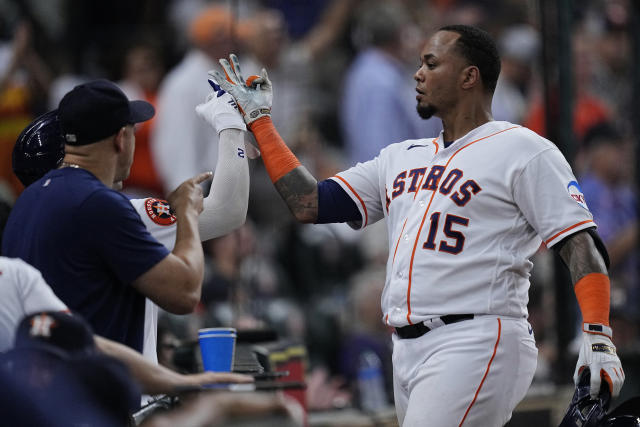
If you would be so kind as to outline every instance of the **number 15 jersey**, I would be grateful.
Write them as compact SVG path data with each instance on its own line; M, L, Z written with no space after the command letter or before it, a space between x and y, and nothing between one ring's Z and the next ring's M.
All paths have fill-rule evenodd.
M554 144L526 128L506 122L491 121L473 130L445 148L441 138L412 140L389 145L374 159L357 165L332 177L354 201L360 211L362 221L349 224L355 228L362 228L383 218L387 220L389 247L385 288L382 297L383 321L393 326L402 326L449 314L492 314L526 318L530 270L533 264L528 260L544 242L548 248L575 232L595 226L580 188L568 163Z

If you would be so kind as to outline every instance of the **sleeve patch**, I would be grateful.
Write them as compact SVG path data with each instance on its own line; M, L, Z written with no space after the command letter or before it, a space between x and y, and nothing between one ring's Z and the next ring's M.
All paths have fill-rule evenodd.
M145 199L145 211L151 220L158 225L167 226L174 224L176 221L176 217L172 214L170 210L170 206L167 201L159 199L151 198Z
M582 191L577 181L571 181L567 186L567 190L570 197L584 209L589 210L584 196Z

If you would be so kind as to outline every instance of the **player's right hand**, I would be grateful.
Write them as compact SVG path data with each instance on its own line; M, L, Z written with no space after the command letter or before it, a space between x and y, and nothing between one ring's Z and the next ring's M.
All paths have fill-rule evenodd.
M613 397L618 396L624 382L625 377L620 360L616 353L616 349L611 340L612 332L611 327L595 324L583 323L583 342L580 349L578 361L574 373L574 382L577 387L580 372L587 366L591 373L590 394L594 399L598 396L600 389L603 378L608 384Z
M203 211L203 193L200 184L213 176L213 172L205 172L185 181L179 186L167 197L167 201L178 218L191 212L195 212L197 216Z
M203 119L213 127L219 135L223 130L230 129L238 129L246 132L246 127L242 116L239 112L237 104L233 97L219 86L212 79L207 80L213 89L213 92L209 93L205 102L195 107L196 114Z
M271 115L271 110L273 95L272 85L264 68L259 76L250 76L245 83L242 76L238 59L235 54L231 54L230 59L231 63L225 59L220 59L219 61L226 75L217 70L213 70L209 71L209 75L215 83L219 85L226 91L231 94L238 104L240 111L243 115L244 120L247 125L262 117Z

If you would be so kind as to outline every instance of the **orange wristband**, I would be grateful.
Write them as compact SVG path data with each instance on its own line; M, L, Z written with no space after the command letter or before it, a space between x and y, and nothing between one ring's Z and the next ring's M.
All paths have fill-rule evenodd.
M273 183L277 182L282 177L297 167L302 165L299 161L286 145L275 128L270 118L265 116L258 119L251 123L249 127L253 133L258 143L265 167Z
M583 322L590 323L594 323L609 326L610 292L610 281L607 275L600 273L590 273L583 277L574 285L574 289L583 317Z

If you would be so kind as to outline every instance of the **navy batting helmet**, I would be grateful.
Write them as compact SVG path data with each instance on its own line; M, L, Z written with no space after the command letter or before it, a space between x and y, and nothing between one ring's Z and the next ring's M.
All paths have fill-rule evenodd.
M607 414L606 412L609 406L611 397L610 392L604 382L599 395L596 399L592 399L590 395L590 371L586 367L580 374L577 386L570 405L559 427L600 427Z
M607 412L611 399L610 392L604 381L599 395L596 399L590 398L590 373L588 368L585 368L580 375L577 386L570 405L559 427L640 427L640 417L636 414L640 414L638 410L640 398L633 398L621 404L615 409L608 413Z
M49 171L59 166L63 159L65 141L61 131L56 109L44 114L35 119L23 130L17 139L12 154L12 165L14 173L26 187L43 176Z

